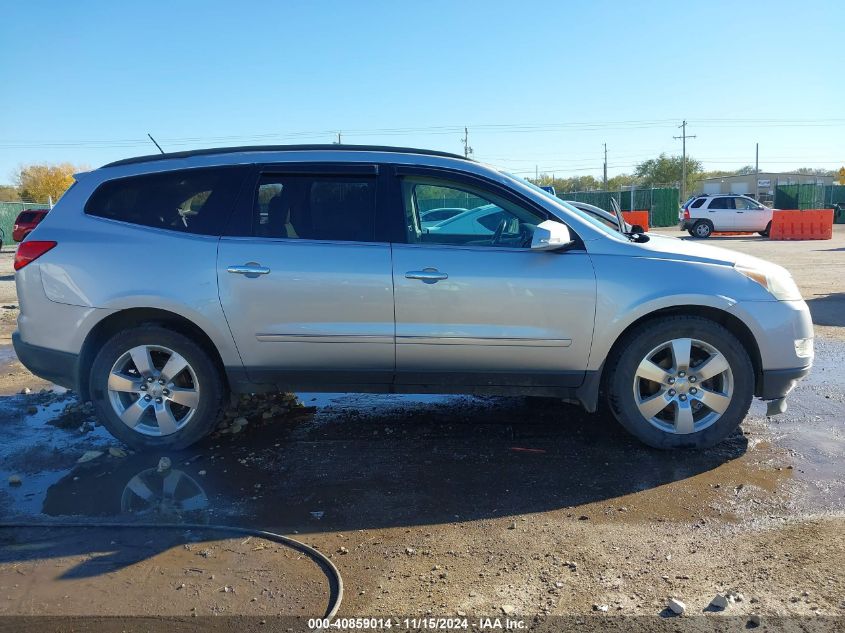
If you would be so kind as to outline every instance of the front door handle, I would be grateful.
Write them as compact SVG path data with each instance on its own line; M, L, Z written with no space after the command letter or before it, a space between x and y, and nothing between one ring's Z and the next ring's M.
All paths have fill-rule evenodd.
M437 270L436 268L426 268L422 270L409 271L405 273L405 279L413 279L420 280L427 284L432 284L438 281L448 279L448 274Z
M235 274L241 274L250 277L256 277L260 275L265 275L270 273L270 269L254 262L249 262L242 265L232 265L227 268L227 272Z

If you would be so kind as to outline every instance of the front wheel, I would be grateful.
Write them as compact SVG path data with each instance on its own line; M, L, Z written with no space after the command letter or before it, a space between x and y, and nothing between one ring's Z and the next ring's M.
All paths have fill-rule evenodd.
M767 225L765 229L763 231L759 231L759 235L764 236L762 237L767 237L770 235L771 225L771 220Z
M190 338L157 325L143 325L116 334L103 345L93 362L90 375L91 399L100 418L111 434L137 450L156 448L174 450L185 448L197 441L213 429L223 400L224 388L220 371L206 352Z
M720 324L701 317L680 316L660 319L645 324L629 334L618 347L620 351L608 362L612 372L608 379L609 401L614 415L626 430L650 446L663 449L678 448L704 448L712 446L723 440L737 428L749 410L754 390L754 370L748 354L738 339Z

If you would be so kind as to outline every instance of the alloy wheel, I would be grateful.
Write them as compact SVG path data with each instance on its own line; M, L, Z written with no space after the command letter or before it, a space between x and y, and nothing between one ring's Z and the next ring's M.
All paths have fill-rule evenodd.
M665 432L677 434L696 433L714 424L726 411L731 403L734 389L733 373L726 357L713 346L701 340L690 338L678 338L662 343L648 352L636 368L633 384L633 394L640 413L651 425Z
M172 349L156 345L142 345L131 348L118 358L108 375L108 393L110 404L121 421L136 432L150 436L166 436L177 432L186 426L194 415L200 401L200 386L195 372L186 359Z

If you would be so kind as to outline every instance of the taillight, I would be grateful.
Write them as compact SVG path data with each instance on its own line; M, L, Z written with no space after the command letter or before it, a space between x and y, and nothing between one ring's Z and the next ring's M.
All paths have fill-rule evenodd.
M58 244L54 241L36 241L25 241L20 243L16 252L14 260L14 269L19 270L46 253Z
M689 208L685 208L684 211L684 219L688 219L687 220L691 218Z

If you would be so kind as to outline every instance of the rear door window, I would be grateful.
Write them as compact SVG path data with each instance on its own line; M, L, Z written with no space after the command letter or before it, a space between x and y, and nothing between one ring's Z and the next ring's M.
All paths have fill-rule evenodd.
M711 200L708 209L734 209L733 199L728 197L718 197Z
M221 167L172 171L121 178L105 182L94 193L86 204L85 211L89 215L141 225L181 232L205 235L221 235L233 207L237 195L246 173L246 169L239 167Z
M263 174L259 181L255 199L253 217L253 235L260 237L295 239L370 242L375 241L376 176Z

